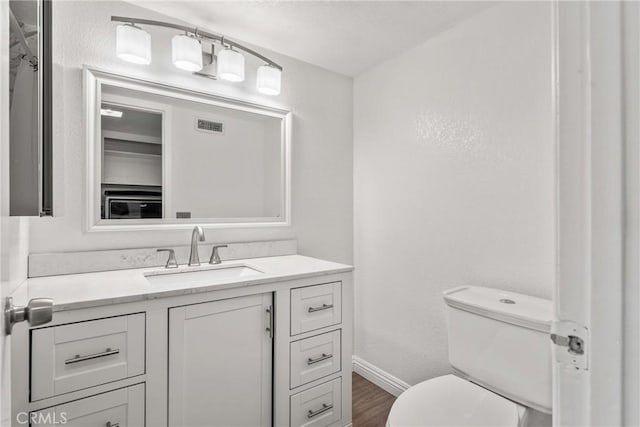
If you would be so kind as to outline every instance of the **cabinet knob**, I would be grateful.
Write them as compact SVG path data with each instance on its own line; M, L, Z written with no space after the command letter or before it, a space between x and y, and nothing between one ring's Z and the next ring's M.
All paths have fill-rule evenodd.
M48 298L35 298L30 300L27 306L13 306L13 300L10 296L5 299L4 314L5 331L6 335L11 335L13 324L27 320L31 326L36 326L51 322L53 314L53 300Z

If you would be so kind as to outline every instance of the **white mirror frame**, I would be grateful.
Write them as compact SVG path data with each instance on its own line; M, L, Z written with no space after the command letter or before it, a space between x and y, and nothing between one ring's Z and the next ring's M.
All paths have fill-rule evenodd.
M291 112L273 107L261 105L208 93L199 92L186 88L117 74L85 65L83 71L86 150L86 189L87 193L86 220L86 228L88 232L190 229L196 224L211 228L286 227L291 226ZM218 106L282 119L281 142L281 207L282 217L210 218L194 218L182 220L168 219L146 219L116 220L102 219L100 210L101 194L101 155L102 151L100 109L102 101L102 85L108 85ZM163 120L163 135L167 133L168 121ZM167 116L171 111L164 111Z

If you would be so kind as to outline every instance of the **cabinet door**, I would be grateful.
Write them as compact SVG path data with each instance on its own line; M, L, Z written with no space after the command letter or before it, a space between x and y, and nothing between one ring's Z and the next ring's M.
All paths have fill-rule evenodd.
M269 331L272 299L272 294L261 294L186 306L170 309L169 326L169 426L267 426L271 424L272 354L272 339Z

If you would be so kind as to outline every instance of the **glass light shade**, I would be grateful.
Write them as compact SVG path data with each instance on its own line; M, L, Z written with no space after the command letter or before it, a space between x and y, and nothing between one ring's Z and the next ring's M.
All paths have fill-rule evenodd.
M132 25L117 25L116 36L116 54L119 59L138 64L150 64L151 60L151 36L145 31Z
M202 48L200 42L195 38L184 35L177 35L172 38L172 63L178 68L192 72L200 71L203 67L202 56Z
M263 94L275 96L280 94L281 88L281 70L275 67L268 65L263 65L258 68L257 73L257 90Z
M245 76L245 63L244 56L238 52L228 48L219 52L217 56L217 76L222 79L234 82L240 82L244 80Z

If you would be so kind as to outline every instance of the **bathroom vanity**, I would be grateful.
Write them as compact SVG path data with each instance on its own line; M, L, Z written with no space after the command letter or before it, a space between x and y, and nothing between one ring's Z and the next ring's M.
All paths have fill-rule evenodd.
M23 307L36 298L51 298L54 312L50 322L16 323L11 332L13 425L132 426L345 426L351 424L352 286L351 266L295 255L297 250L276 250L287 245L284 240L230 245L220 257L205 241L204 230L224 230L240 240L292 237L292 130L297 97L268 98L280 94L280 64L228 38L191 26L158 20L153 11L142 17L140 8L127 2L73 3L55 2L53 22L77 22L73 34L63 24L52 27L56 47L50 52L61 78L48 84L59 121L44 128L63 147L51 160L55 166L59 206L74 206L66 216L49 208L50 222L34 220L33 226L47 229L37 237L53 246L29 256L29 277L11 296L16 307ZM312 216L304 212L296 224L346 236L336 246L351 254L351 207L338 195L327 210L333 210L339 202L345 218L339 220L314 208ZM240 50L261 63L255 64L257 95L243 84L234 89L225 82L224 59ZM139 26L153 26L155 52L132 65L125 47L152 36ZM184 247L88 251L112 245L130 248L179 241L178 231L194 229L189 258ZM322 143L337 135L336 146L342 145L342 132L327 131L325 113L317 115L318 137L299 136L299 147ZM174 40L190 43L201 68L188 70L173 57ZM181 70L171 74L164 65L166 46L172 46L172 62ZM297 168L327 168L326 159L315 163L311 154ZM9 304L9 320L29 317L29 310L12 310ZM71 235L78 237L77 245L62 245ZM346 103L329 96L332 108ZM60 153L85 153L64 159ZM343 175L335 174L335 183L342 185ZM330 181L323 181L317 188L330 188ZM199 246L204 262L197 261Z
M24 305L30 298L45 297L54 299L53 321L42 326L31 327L25 322L15 324L12 334L13 410L16 423L29 417L32 425L51 425L65 421L67 425L138 426L267 425L282 426L342 426L351 424L352 267L298 255L288 255L225 261L216 266L205 264L199 267L180 266L174 270L157 267L30 278L13 295L15 304Z

